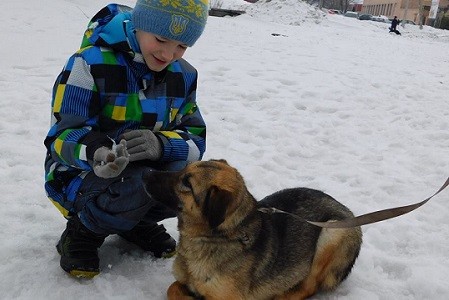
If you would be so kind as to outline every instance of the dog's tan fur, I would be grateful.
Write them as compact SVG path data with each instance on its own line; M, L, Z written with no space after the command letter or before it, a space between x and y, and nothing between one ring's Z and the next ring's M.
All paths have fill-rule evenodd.
M361 228L339 229L321 229L290 216L278 214L267 214L257 209L263 206L272 206L302 217L319 221L338 220L354 216L347 208L329 196L321 192L303 188L284 190L269 196L259 202L249 193L242 177L236 170L222 160L192 163L179 173L149 171L144 177L147 192L157 200L179 210L178 214L180 235L177 256L174 262L173 271L176 281L169 288L167 292L168 299L194 299L198 297L227 300L236 299L248 300L255 299L305 299L320 290L332 290L349 274L359 252L362 240Z

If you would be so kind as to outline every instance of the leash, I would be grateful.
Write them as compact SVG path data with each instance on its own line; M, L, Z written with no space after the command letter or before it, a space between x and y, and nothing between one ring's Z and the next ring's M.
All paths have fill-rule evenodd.
M275 213L281 213L289 215L302 220L308 223L319 227L326 228L347 228L356 227L368 224L376 223L382 221L400 216L409 213L414 210L420 207L426 203L431 199L438 194L443 190L449 185L449 176L446 181L437 192L436 192L431 196L420 202L405 206L391 208L377 211L365 214L355 217L347 219L336 221L319 222L313 221L308 220L291 213L272 207L267 207L261 208L258 210L270 214Z

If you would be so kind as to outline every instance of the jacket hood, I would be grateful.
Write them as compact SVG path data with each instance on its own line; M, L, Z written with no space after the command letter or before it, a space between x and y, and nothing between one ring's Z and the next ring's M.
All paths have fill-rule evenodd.
M131 21L131 16L132 8L123 5L115 4L109 4L98 12L90 21L84 34L80 49L90 46L108 47L121 52L126 52L134 56L134 52L140 52L134 33L134 27Z

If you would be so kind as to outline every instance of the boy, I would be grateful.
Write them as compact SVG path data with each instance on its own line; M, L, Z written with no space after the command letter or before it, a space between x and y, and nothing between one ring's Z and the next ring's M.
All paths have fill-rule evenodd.
M204 30L208 13L208 0L138 0L134 9L116 4L110 4L95 15L90 22L83 39L80 50L70 57L56 81L53 89L52 110L52 125L45 140L47 151L45 164L46 180L45 187L47 195L67 219L67 225L56 247L61 257L60 264L63 270L77 277L92 277L100 273L98 251L108 234L117 234L147 251L151 251L155 257L166 257L174 254L176 242L158 222L166 218L177 216L175 212L152 200L144 190L141 177L143 171L149 169L179 170L192 161L201 160L205 150L206 127L196 102L197 71L182 58L187 48L193 46Z
M391 31L389 31L390 33L393 32L397 34L397 35L401 35L401 33L397 30L397 26L400 22L397 17L398 16L394 16L393 21L392 19L391 25L389 29Z

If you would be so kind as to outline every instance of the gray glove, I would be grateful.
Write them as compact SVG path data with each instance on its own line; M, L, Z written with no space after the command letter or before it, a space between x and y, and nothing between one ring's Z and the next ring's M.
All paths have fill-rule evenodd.
M93 165L93 169L95 174L99 177L106 178L110 178L117 177L125 168L129 162L129 155L126 148L126 141L122 139L118 145L113 145L112 150L107 147L101 147L94 152Z
M130 154L129 161L150 160L155 161L161 158L162 154L162 148L161 143L155 135L151 130L143 129L145 130L132 130L123 134L122 137L126 141L128 153Z

